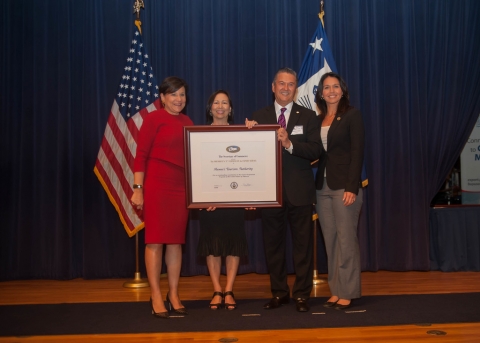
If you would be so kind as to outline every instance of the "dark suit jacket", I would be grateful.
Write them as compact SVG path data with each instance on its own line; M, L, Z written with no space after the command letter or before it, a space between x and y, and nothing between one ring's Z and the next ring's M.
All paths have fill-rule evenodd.
M341 115L336 115L330 127L327 137L327 151L322 156L319 161L316 179L316 189L321 189L323 185L324 176L324 171L326 167L327 183L328 187L333 190L344 189L349 192L358 194L358 190L361 186L361 174L363 162L364 150L364 126L361 113L358 109L351 108ZM320 127L325 116L321 115L318 118Z
M321 155L323 148L320 140L318 123L315 112L294 103L292 108L287 126L287 131L290 139L293 145L293 153L291 154L283 148L282 157L282 167L283 187L289 201L295 206L301 206L316 204L316 198L314 178L311 165L311 161L315 160ZM253 113L253 119L260 124L277 124L277 120L273 103L272 105L257 111ZM303 132L300 134L291 135L294 127L302 127Z

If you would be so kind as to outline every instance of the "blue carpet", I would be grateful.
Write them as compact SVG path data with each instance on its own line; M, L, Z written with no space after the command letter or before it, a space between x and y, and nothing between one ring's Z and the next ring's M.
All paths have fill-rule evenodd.
M137 333L181 332L296 329L313 328L398 325L409 324L428 324L470 322L480 322L480 293L402 295L386 296L367 296L355 301L352 307L344 311L325 308L322 305L326 298L312 298L309 302L312 311L305 313L296 312L294 302L274 310L263 310L263 304L269 299L237 299L238 309L233 311L221 310L212 311L208 307L209 301L183 301L190 313L188 316L160 319L152 316L148 302L86 303L30 305L10 305L0 306L0 336L21 336L83 334L114 334Z

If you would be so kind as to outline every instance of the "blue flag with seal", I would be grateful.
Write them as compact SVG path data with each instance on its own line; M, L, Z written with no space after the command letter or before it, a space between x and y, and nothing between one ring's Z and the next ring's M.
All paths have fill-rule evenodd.
M326 72L333 72L337 73L337 69L331 52L326 34L321 21L320 20L318 26L310 42L299 73L298 76L298 85L299 83L296 102L305 107L317 111L315 103L315 96L320 79Z
M332 72L338 73L334 59L328 41L323 25L323 10L319 15L320 20L316 30L310 41L309 46L305 55L298 77L298 89L296 102L302 106L318 112L315 102L315 97L320 79L325 73ZM362 187L368 186L368 179L366 173L365 162L362 167Z

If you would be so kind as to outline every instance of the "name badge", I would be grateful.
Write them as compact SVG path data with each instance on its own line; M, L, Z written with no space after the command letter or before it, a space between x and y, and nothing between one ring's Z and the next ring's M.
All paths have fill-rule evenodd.
M292 131L292 135L298 135L303 134L303 125L298 125L294 127Z

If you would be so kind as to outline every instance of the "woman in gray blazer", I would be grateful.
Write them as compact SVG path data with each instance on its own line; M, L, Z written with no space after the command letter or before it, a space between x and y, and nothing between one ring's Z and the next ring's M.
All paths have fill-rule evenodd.
M361 276L360 255L357 234L358 219L362 205L361 173L363 161L364 141L364 126L360 111L350 106L348 89L346 83L337 73L326 73L321 77L316 95L316 101L321 113L318 118L321 126L320 135L325 153L321 155L316 176L317 202L316 206L325 243L328 260L328 279L330 290L332 295L323 306L341 310L351 306L351 300L361 296Z

